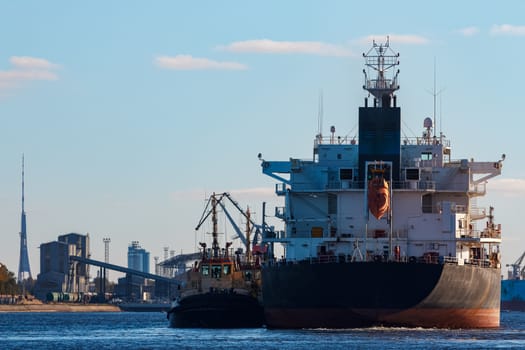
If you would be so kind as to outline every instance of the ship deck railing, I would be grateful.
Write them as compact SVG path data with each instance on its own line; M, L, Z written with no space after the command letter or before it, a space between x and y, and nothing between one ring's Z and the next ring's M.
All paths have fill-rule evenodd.
M458 258L454 256L443 256L443 263L448 264L458 264Z
M420 179L414 180L393 181L391 185L394 190L411 191L422 191L431 192L435 191L450 192L467 192L472 195L478 196L482 196L486 194L486 183L468 185L461 182L453 182L426 180ZM306 181L302 182L295 181L293 184L293 192L314 192L326 190L361 191L366 188L367 182L354 179L349 180L333 180L329 181L324 185L318 184L314 185L310 182ZM275 194L279 196L283 196L291 190L285 183L277 183L275 186Z
M361 259L358 257L350 255L323 255L302 259L287 259L285 258L269 260L263 264L265 265L276 266L282 266L298 264L315 264L338 263L360 263L365 262L388 263L407 263L434 264L445 265L443 264L460 265L470 265L488 268L495 267L495 264L488 259L465 259L461 262L456 256L441 256L430 254L426 254L419 257L410 256L390 257L392 258L376 255Z
M396 190L415 191L434 191L438 190L445 191L467 191L466 187L460 184L447 184L446 187L435 181L427 180L409 180L405 181L393 181L392 188ZM326 185L326 189L331 190L363 190L365 187L366 181L342 180L336 180L334 181L329 181ZM483 192L482 188L473 188L469 191L476 194L484 193ZM287 192L276 186L276 195L282 195ZM294 189L297 193L301 184L296 183ZM305 183L305 186L310 185ZM312 190L309 187L308 190Z
M429 180L422 181L419 180L415 181L394 181L392 185L393 189L411 190L418 191L436 190L437 183L434 181L427 181ZM329 181L326 185L326 189L333 190L341 189L346 190L353 190L351 189L363 190L366 186L365 187L366 181L348 180L336 180L334 181ZM276 186L276 194L283 193L286 191L280 191ZM297 188L294 190L297 191Z
M486 259L472 259L469 261L465 261L465 264L475 265L477 266L486 267L490 267L491 263L490 260Z
M359 145L358 138L354 136L350 137L348 135L344 137L332 135L328 136L322 136L318 135L314 140L314 149L321 145ZM406 137L402 139L401 145L437 145L441 144L446 147L450 147L450 140L446 139L443 137Z
M459 240L477 240L482 238L491 239L489 238L496 239L501 239L501 225L499 224L494 227L486 228L482 230L466 229L458 229Z

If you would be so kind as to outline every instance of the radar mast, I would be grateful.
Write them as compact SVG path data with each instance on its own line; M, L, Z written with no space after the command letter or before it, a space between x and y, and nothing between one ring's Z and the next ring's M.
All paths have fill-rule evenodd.
M394 91L399 89L397 78L399 73L399 69L394 73L392 69L399 65L399 53L395 53L389 46L389 36L385 44L377 44L374 39L372 48L365 54L363 55L367 69L362 69L365 76L365 85L363 85L363 89L367 90L370 94L374 96L374 107L389 107L393 99L395 107L395 100ZM376 77L375 80L372 76L375 70Z

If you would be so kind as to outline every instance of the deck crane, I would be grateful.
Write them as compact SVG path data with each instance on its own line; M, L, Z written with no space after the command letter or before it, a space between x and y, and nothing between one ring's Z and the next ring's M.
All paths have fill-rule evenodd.
M247 223L251 224L251 229L249 230L250 234L255 228L255 234L253 240L254 245L258 243L260 239L260 225L256 224L254 220L251 217L249 210L243 211L237 202L232 198L230 194L226 193L222 193L236 208L243 216L246 219ZM228 219L234 228L236 232L241 240L245 245L248 243L247 240L248 237L245 237L239 227L235 223L231 215L227 209L223 202L219 202L219 204L224 211Z
M507 264L506 266L511 268L512 269L509 276L509 279L518 280L525 279L525 270L522 270L522 263L525 258L525 252L523 252L519 258L512 264Z
M220 194L212 194L209 199L199 222L195 229L197 231L212 213L212 208L208 208L213 201L223 209L226 216L240 239L249 252L250 244L256 245L261 239L261 225L256 224L250 216L249 208L247 211L243 211L239 204L233 199L229 193L224 192ZM225 205L223 200L224 198L228 199L242 215L246 220L246 236L236 223ZM255 232L253 240L250 240L250 234L255 228Z

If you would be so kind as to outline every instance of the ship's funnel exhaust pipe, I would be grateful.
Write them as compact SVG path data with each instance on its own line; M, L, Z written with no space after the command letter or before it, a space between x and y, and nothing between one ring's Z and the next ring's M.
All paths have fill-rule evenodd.
M391 107L391 99L390 95L386 94L382 95L382 107L387 108Z

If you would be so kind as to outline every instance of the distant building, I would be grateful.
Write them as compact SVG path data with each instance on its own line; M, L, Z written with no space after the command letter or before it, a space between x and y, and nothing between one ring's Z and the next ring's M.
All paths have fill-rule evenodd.
M115 289L117 295L127 300L137 301L149 299L154 289L153 282L147 280L142 277L134 275L126 274L126 277L120 278L118 280L118 284ZM149 273L150 271L150 253L141 247L138 241L132 241L128 248L128 263L127 268Z
M132 241L130 246L128 246L128 268L138 270L142 272L150 273L150 266L149 261L150 257L150 253L145 250L146 249L141 248L138 241Z
M75 251L73 255L79 256L86 259L90 259L91 253L89 248L90 244L90 239L89 234L84 235L76 233L68 233L70 234L65 234L58 237L58 242L63 242L69 245L75 245ZM89 279L89 265L83 264L79 264L77 270L77 275L86 277L86 279Z
M47 242L40 245L40 270L35 287L35 295L38 299L47 300L49 293L75 293L78 299L84 293L88 292L89 274L89 266L75 262L71 265L70 256L81 256L86 258L90 258L89 243L89 235L83 235L76 233L69 233L58 237L58 241Z

